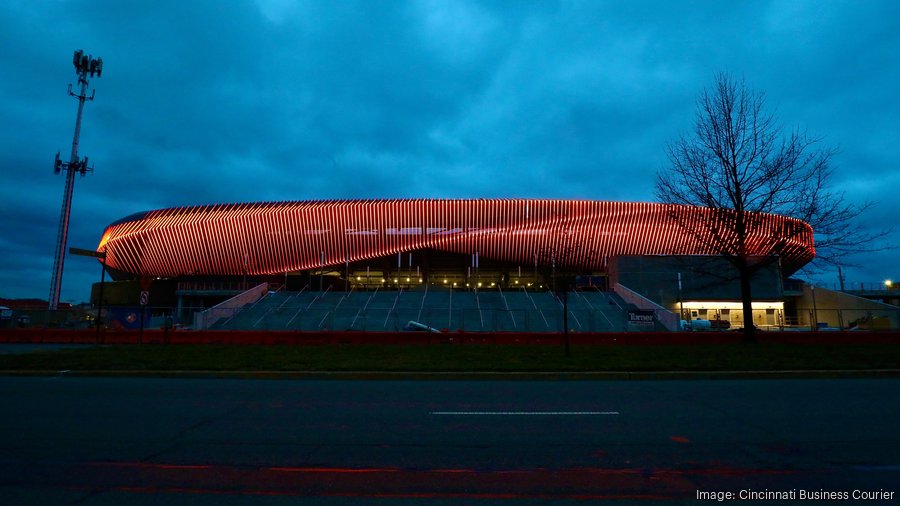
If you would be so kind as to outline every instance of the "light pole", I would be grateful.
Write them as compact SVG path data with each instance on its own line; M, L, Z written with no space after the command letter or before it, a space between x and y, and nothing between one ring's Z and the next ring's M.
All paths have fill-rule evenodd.
M249 257L247 252L245 250L243 258L243 271L241 291L247 291L247 273L249 265Z
M677 275L678 297L680 308L680 313L681 321L686 321L685 329L693 331L693 320L690 316L686 317L683 304L682 287L682 275L679 271Z
M322 292L323 290L323 275L325 259L325 251L321 251L321 257L319 267L319 291ZM399 264L399 259L398 262Z
M568 357L570 354L570 347L568 327L568 292L569 288L567 282L563 292L563 325L564 341L565 355Z
M818 323L817 308L815 290L815 286L811 284L811 290L813 306L813 316L814 320L813 325L813 330L818 332Z
M94 99L94 91L88 97L88 77L101 76L103 63L101 58L96 59L89 55L85 55L82 50L76 50L73 57L73 64L76 70L80 90L77 94L72 91L72 84L68 88L69 94L78 100L78 106L73 140L70 158L68 164L62 161L58 152L54 164L55 174L66 171L66 180L58 232L49 300L49 308L52 312L58 309L67 239L72 197L74 186L74 176L76 172L84 176L87 171L92 171L93 167L88 167L88 158L79 159L78 152L78 147L83 109L85 101Z

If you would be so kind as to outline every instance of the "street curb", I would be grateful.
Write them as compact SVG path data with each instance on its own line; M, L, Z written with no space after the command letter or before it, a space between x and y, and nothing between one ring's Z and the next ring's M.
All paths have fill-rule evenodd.
M502 380L564 380L709 380L748 379L843 379L866 378L900 378L900 369L874 369L870 370L796 370L774 371L613 371L569 372L563 371L535 372L445 371L418 372L408 371L201 371L179 370L174 371L154 370L65 370L61 371L45 370L0 370L0 376L85 377L155 377L188 378L251 379L365 380Z

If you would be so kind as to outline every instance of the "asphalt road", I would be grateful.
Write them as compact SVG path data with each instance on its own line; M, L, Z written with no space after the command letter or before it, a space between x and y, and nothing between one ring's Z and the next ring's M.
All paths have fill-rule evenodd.
M601 500L651 502L665 499L695 503L698 491L722 493L811 491L845 493L883 491L871 504L900 503L900 380L592 381L350 381L92 378L56 377L0 377L0 504L297 504L299 496L308 504L548 504Z

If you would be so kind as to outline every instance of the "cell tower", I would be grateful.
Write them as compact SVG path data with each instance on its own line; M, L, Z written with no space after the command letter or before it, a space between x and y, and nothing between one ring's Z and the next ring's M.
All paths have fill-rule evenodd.
M101 59L86 55L81 49L74 52L73 63L77 73L80 90L76 95L70 83L68 87L69 95L75 97L78 101L75 129L70 158L68 163L62 161L58 152L55 159L54 168L55 173L66 172L66 179L62 207L60 217L56 249L51 284L49 303L49 310L58 310L67 240L75 173L79 173L83 176L94 168L88 166L88 158L79 159L78 148L82 116L85 100L94 100L94 89L88 97L88 77L101 76L103 63Z

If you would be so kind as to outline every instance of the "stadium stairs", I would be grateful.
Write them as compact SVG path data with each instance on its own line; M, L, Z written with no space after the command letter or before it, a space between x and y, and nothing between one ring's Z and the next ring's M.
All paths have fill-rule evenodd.
M343 331L391 331L410 330L410 322L416 322L416 329L455 332L563 332L563 302L551 292L528 292L523 289L508 291L499 290L464 292L432 287L409 290L385 290L340 292L329 290L322 292L311 291L306 287L298 292L273 291L255 302L239 308L234 314L215 323L211 328L220 330ZM620 332L626 330L626 313L630 306L615 293L594 291L574 291L568 293L568 327L571 332Z

